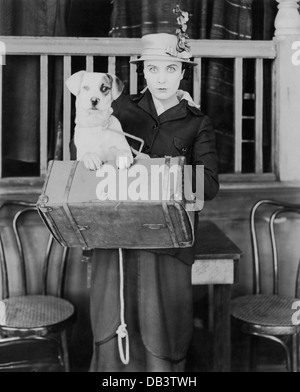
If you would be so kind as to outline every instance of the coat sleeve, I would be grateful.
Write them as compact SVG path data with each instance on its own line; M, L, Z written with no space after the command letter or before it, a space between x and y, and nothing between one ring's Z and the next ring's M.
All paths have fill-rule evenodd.
M211 200L215 197L218 192L219 188L218 171L218 161L216 149L216 144L215 133L212 125L210 120L208 116L204 116L203 120L195 138L193 146L192 157L194 168L194 170L196 165L204 165L204 200Z

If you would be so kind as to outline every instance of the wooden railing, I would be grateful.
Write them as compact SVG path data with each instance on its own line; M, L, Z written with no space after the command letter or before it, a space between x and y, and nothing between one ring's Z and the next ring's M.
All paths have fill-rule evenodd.
M71 74L73 56L84 56L86 60L86 69L93 72L95 56L103 56L108 58L108 72L116 73L116 58L124 56L132 58L136 57L140 51L140 39L96 38L60 38L28 37L0 37L0 41L4 42L6 46L6 56L23 55L40 56L40 173L42 178L45 174L47 169L48 133L48 64L49 56L63 56L63 77L65 81ZM268 59L274 60L276 56L276 48L273 41L245 41L191 40L192 51L195 59L199 66L194 68L193 87L194 98L197 103L201 103L201 67L203 58L231 58L234 62L234 153L235 157L234 166L234 173L239 174L242 170L242 146L243 140L242 133L243 111L243 59L254 59L255 63L255 169L255 175L263 174L263 153L262 146L263 124L263 60ZM71 95L64 85L63 108L63 159L69 159L69 143L71 135ZM130 93L137 93L137 78L136 67L131 65L130 70ZM2 69L0 66L0 143L2 132L1 115L3 94L2 89ZM0 152L0 179L2 176L1 166L2 158L1 147ZM272 76L275 80L275 72ZM273 146L273 151L277 147Z

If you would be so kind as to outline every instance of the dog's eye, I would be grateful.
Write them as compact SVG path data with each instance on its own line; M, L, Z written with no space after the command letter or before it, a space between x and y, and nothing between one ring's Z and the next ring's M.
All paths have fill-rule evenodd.
M90 89L90 87L88 86L83 86L83 89L87 91L91 90Z
M103 93L105 93L109 91L110 89L111 88L104 85L103 85L100 87L100 91Z

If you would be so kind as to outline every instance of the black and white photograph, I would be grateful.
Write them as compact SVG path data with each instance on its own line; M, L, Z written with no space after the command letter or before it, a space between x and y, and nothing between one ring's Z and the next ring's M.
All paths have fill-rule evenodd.
M226 372L251 373L300 372L300 0L0 0L0 373L7 373L97 373L97 387L147 388L152 387L200 387L200 374Z

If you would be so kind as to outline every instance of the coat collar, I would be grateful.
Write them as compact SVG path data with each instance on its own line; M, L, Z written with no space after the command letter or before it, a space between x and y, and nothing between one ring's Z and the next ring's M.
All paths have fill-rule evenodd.
M181 119L186 117L188 110L197 116L203 116L201 110L194 106L190 105L188 101L184 97L179 103L179 104L163 113L159 116L157 116L157 112L150 92L147 90L143 93L136 95L130 96L130 99L135 102L136 102L139 107L150 115L154 119L158 122L161 123L166 121L175 120Z

